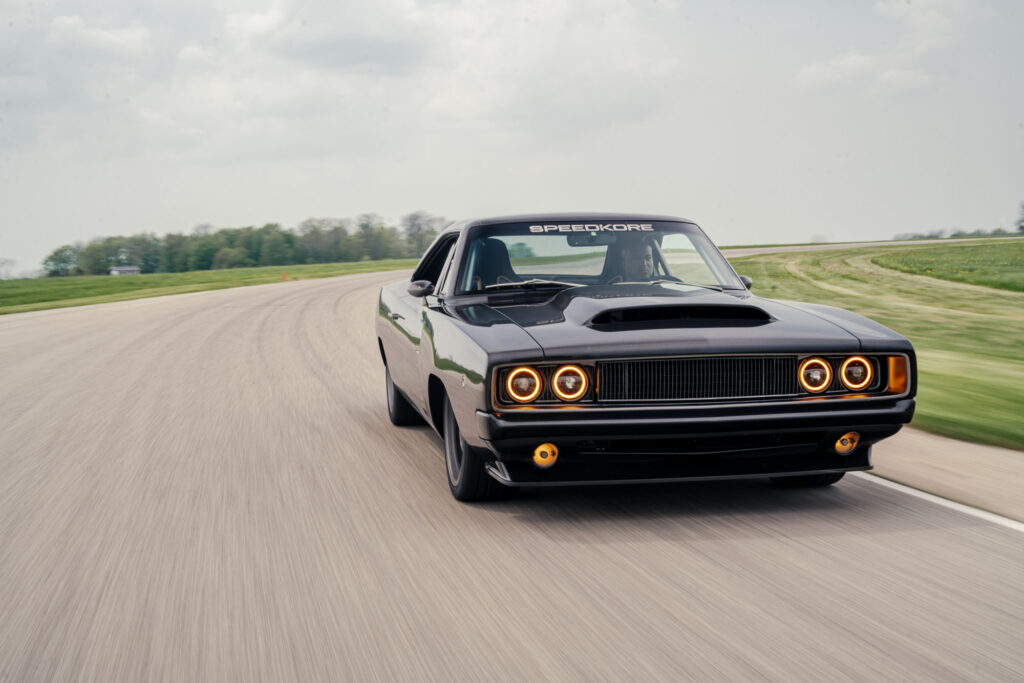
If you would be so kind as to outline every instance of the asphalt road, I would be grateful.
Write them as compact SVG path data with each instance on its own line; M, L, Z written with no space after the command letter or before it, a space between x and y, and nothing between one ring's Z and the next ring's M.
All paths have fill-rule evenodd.
M494 505L460 505L448 495L438 439L424 428L393 429L385 417L383 375L371 329L376 289L395 272L278 284L0 317L0 681L453 680L1024 680L1024 534L856 477L819 491L777 490L759 482L546 490Z

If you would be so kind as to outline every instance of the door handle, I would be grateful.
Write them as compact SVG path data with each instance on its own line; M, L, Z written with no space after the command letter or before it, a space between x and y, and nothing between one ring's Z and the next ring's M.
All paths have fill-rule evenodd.
M389 317L393 320L400 320L404 319L404 315L403 317L400 313L391 313Z

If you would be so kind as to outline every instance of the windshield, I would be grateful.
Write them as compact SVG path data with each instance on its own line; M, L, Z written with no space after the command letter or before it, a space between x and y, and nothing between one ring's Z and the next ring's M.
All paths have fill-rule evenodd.
M577 285L609 285L638 282L669 281L731 289L744 289L742 284L722 255L699 228L691 224L671 222L624 224L576 224L559 222L549 225L518 223L473 228L466 245L464 263L459 277L457 294L483 291L496 285L514 286L517 282L548 280Z

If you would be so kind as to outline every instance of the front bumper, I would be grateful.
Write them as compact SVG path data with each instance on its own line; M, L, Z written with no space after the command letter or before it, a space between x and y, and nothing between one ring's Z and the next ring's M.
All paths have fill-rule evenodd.
M675 409L584 410L495 414L481 411L476 412L477 434L470 444L489 450L495 462L489 468L490 475L508 485L532 486L650 481L699 480L780 476L869 469L871 445L895 433L913 417L915 403L913 398L875 402L823 401L803 404L687 407ZM532 464L533 450L546 441L557 445L560 457L554 466L543 471ZM835 453L833 445L841 435L852 430L862 435L859 447L844 457Z

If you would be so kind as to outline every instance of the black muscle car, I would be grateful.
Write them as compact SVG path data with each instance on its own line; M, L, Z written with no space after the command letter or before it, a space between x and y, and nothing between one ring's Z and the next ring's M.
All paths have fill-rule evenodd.
M679 218L646 215L570 214L512 216L455 223L430 246L410 279L382 288L375 328L386 374L389 417L395 425L429 424L443 438L447 476L452 494L459 500L484 500L523 486L535 486L765 477L785 485L824 486L838 481L846 471L870 469L870 447L912 420L916 388L915 355L909 340L860 315L834 307L758 298L696 224Z

